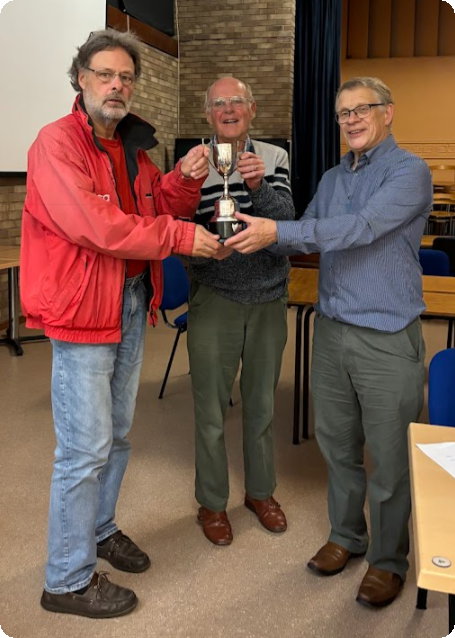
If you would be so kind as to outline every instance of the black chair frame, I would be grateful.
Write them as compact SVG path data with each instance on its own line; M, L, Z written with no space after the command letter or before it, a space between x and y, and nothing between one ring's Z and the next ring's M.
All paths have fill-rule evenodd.
M166 315L166 311L161 308L161 312L163 319L167 326L177 330L170 356L168 362L158 398L161 399L163 398L165 389L174 358L177 347L180 337L183 333L187 331L187 324L186 320L177 325L169 321Z

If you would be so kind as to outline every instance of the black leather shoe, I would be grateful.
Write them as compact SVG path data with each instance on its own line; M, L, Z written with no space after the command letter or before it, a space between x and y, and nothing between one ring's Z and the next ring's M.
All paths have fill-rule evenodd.
M71 592L63 594L55 594L44 591L40 601L43 608L49 611L79 615L94 618L109 618L127 614L135 608L138 602L136 595L132 590L114 584L109 581L105 572L97 573L95 572L87 590L82 594Z
M97 545L97 556L106 560L115 568L124 571L136 573L142 572L149 568L151 564L150 560L147 554L141 550L130 538L119 530Z

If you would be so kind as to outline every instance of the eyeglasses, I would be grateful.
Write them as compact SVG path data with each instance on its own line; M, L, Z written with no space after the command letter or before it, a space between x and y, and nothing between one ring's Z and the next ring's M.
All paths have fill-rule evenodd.
M221 110L225 108L228 103L234 108L243 106L254 101L250 98L239 96L233 96L231 97L221 97L212 99L208 102L208 106L216 110Z
M335 114L335 117L339 125L348 121L351 113L354 113L357 117L361 119L366 118L369 114L372 108L378 106L385 105L385 103L373 103L369 104L363 104L358 106L353 109L345 109Z
M111 82L118 76L123 86L131 86L135 81L135 76L131 74L123 72L116 72L109 70L96 70L89 67L84 67L88 70L94 73L96 77L101 83L106 84Z

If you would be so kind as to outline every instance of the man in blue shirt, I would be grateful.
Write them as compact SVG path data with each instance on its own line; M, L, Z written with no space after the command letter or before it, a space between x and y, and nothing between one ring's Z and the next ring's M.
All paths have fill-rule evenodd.
M418 419L423 403L424 371L424 348L419 317L424 308L418 253L422 234L431 207L432 191L430 172L424 161L398 147L391 134L394 105L389 88L379 79L366 77L349 80L340 87L336 100L336 116L349 149L339 165L324 173L313 199L300 220L284 222L255 218L239 214L238 218L248 223L248 228L225 243L243 253L250 253L266 246L283 254L320 252L319 300L316 309L313 346L312 379L316 437L328 467L328 506L331 529L328 541L307 564L311 569L323 575L333 575L342 571L351 557L365 553L369 567L357 593L358 603L379 607L392 603L400 591L408 568L410 496L407 445L407 424ZM372 466L368 476L369 536L364 514L367 480L364 464L364 446L368 451Z

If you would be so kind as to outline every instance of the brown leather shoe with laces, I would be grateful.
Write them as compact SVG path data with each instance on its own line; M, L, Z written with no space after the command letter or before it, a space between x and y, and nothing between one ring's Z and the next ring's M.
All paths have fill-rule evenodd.
M119 530L97 545L97 556L105 559L115 568L124 571L136 573L142 572L149 568L151 564L150 560L147 554L140 549L130 538Z
M41 599L41 606L48 611L72 614L95 618L109 618L124 615L132 611L138 603L138 599L132 590L114 584L109 581L105 572L95 573L85 593L70 592L63 594L56 594L43 591Z
M280 533L286 531L287 527L287 523L285 515L281 508L280 504L272 497L262 500L253 499L247 496L246 494L244 503L246 507L256 514L261 524L269 531L276 533Z
M201 506L198 511L197 521L202 527L206 538L214 544L220 546L230 545L233 539L233 536L231 526L227 517L226 511L217 512Z
M383 607L392 603L398 595L402 588L404 581L399 575L390 571L380 569L370 566L367 571L361 583L356 600L363 605L374 607Z
M350 558L363 555L363 553L355 554L343 547L335 543L328 541L307 564L310 569L317 572L322 575L327 576L334 575L340 573L345 567Z

